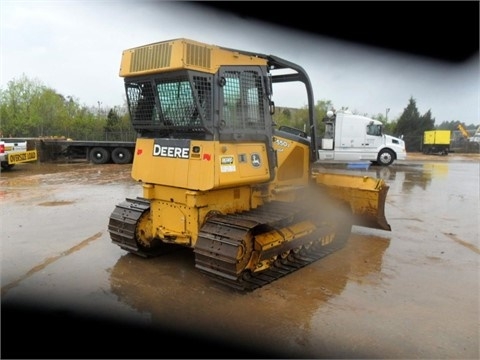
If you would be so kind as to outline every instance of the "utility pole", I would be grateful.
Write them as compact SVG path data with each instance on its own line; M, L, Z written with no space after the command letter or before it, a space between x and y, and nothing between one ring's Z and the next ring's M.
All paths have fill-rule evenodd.
M385 122L388 123L388 114L390 110L390 108L386 108L386 113Z

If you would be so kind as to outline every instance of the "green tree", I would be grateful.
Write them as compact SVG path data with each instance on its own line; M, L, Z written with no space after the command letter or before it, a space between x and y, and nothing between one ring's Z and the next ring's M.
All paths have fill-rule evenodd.
M443 121L442 123L437 126L436 127L437 130L456 130L456 122L454 121Z
M272 115L273 120L277 126L278 127L283 126L281 125L291 126L292 120L292 114L291 109L287 108L280 108L282 109L277 109L277 111Z
M308 108L305 104L305 106L299 109L296 109L293 113L291 126L292 126L303 131L305 131L308 133L309 122L308 117Z
M38 126L38 118L35 113L38 106L39 98L45 89L44 85L37 80L30 80L24 74L18 81L14 80L7 82L7 90L0 90L0 128L4 136L37 136Z
M377 113L377 115L370 116L373 119L375 119L383 123L383 129L384 133L391 135L394 135L395 133L396 128L397 124L397 120L388 120L387 115L383 113ZM369 115L364 115L368 117L369 117Z
M134 134L134 130L131 124L130 118L125 112L122 116L119 111L122 111L116 107L109 110L107 117L106 124L104 128L105 136L105 140L129 141L129 140L133 141L135 137L131 135Z
M105 132L110 132L119 131L121 126L120 121L120 119L118 115L114 109L110 109L107 116L107 120L104 129Z
M308 116L308 108L305 104L304 108L296 109L289 108L277 109L276 113L273 115L273 119L277 126L285 125L302 130L304 130L310 135ZM315 120L316 118L317 136L319 136L324 130L325 126L323 120L328 110L333 110L333 105L331 100L327 100L319 100L315 105L314 112Z
M45 87L42 87L40 91L31 100L31 107L29 113L30 120L34 126L30 133L33 131L34 135L39 137L52 136L62 128L67 130L71 129L64 102L66 102L64 98L53 90Z
M435 129L435 118L432 117L432 114L430 108L425 114L420 117L419 126L422 130L422 137L424 131L431 130Z
M407 151L421 151L424 131L433 129L435 120L432 116L430 109L425 114L421 116L417 108L416 101L413 97L411 97L407 106L398 120L396 124L395 133L399 136L403 136Z
M87 140L103 140L104 130L107 119L98 117L95 109L91 110L84 106L80 106L77 100L70 96L65 97L54 90L47 87L38 80L32 80L23 75L18 79L14 79L8 82L6 89L0 89L0 131L4 136L21 137L44 137L59 136ZM124 120L118 122L124 124Z

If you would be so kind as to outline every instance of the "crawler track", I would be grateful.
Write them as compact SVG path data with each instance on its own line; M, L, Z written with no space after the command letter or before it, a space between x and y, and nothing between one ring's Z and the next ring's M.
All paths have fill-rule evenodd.
M153 256L161 251L157 250L145 249L140 247L136 240L135 234L138 221L144 212L150 208L150 204L147 200L140 198L133 199L127 198L126 200L116 206L110 217L108 228L113 243L116 244L125 250L143 257Z
M216 215L209 218L201 229L194 249L196 268L206 276L219 283L240 291L252 291L276 280L328 255L340 249L346 244L352 226L347 222L336 227L331 224L317 220L320 225L316 230L306 235L265 252L262 258L278 257L267 269L259 272L244 270L253 247L254 237L260 237L272 230L281 234L284 228L315 216L308 208L290 203L272 202L261 207L244 213L227 215ZM149 202L142 198L128 199L117 205L111 215L108 227L112 241L125 250L143 257L155 256L171 250L171 245L148 248L142 247L136 240L137 223L142 215L149 210ZM333 241L325 241L335 234ZM244 260L239 254L246 253Z
M300 239L295 241L295 247L290 246L288 252L283 248L274 249L273 254L278 256L277 260L267 269L260 272L238 271L238 263L237 254L245 251L246 241L254 236L262 236L258 229L278 229L280 232L282 227L305 217L308 213L307 209L294 208L291 203L271 203L254 210L245 213L232 215L217 215L209 219L202 228L194 250L196 254L196 268L213 280L238 290L245 291L252 291L295 271L342 248L346 244L351 227L348 223L333 241L324 246L325 238L332 235L332 228L326 224L324 228L319 227L316 231ZM287 252L288 256L279 256Z

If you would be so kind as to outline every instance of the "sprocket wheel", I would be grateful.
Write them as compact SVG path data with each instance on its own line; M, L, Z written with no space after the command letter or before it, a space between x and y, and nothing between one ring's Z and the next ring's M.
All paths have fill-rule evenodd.
M150 211L145 211L140 217L137 222L135 232L136 236L136 240L140 247L144 249L150 249L154 247L155 243L154 235L152 232L152 224L150 216Z

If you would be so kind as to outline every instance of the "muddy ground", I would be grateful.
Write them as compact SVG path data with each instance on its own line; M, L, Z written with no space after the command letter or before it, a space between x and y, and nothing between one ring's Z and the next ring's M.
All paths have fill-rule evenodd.
M293 358L340 358L479 359L479 292L480 156L453 154L445 156L409 154L408 158L387 168L371 166L368 170L347 170L351 173L383 177L390 186L385 210L392 232L356 227L344 249L251 293L239 293L212 282L195 270L193 251L186 249L151 259L144 259L128 253L111 243L107 229L108 219L116 204L128 197L141 196L141 187L130 178L130 165L93 165L86 163L56 164L21 164L0 174L1 233L2 358L235 358L258 357ZM324 167L345 168L345 164L326 163Z

